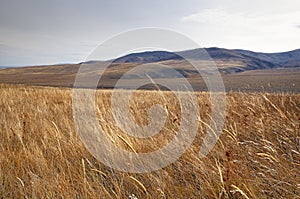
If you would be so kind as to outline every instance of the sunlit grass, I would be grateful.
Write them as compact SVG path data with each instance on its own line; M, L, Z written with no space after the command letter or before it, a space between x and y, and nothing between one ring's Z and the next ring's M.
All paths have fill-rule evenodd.
M198 153L206 127L204 123L209 120L210 108L209 93L197 93L200 109L199 132L191 147L174 163L165 168L145 174L130 174L111 169L95 159L85 148L75 130L72 112L72 89L66 89L43 87L0 85L0 198L151 198L297 198L300 194L300 121L300 94L236 93L227 93L227 115L224 129L219 141L213 150L207 157L200 159ZM97 91L97 99L99 123L115 143L120 147L131 151L142 152L155 150L171 140L174 133L180 124L180 114L177 101L171 93L164 93L165 101L157 91L141 91L134 93L131 104L133 117L139 124L147 124L148 120L146 110L154 103L162 103L168 109L169 115L164 132L151 139L141 141L128 136L119 130L114 122L110 108L110 101L111 91Z

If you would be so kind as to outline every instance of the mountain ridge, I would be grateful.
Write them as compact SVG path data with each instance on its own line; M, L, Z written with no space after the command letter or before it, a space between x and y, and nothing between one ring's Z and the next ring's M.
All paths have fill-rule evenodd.
M245 70L264 69L277 68L281 67L285 68L292 67L300 67L300 49L285 52L273 53L265 53L239 49L228 49L222 48L213 47L209 48L204 48L206 51L214 61L241 61L245 66L233 72L240 72ZM176 52L160 51L150 51L134 53L129 54L115 59L112 63L151 63L172 60L183 60L183 57L190 59L195 59L199 58L198 53L204 49L192 49L190 50L180 51Z
M159 79L166 82L172 82L176 83L181 82L183 77L191 83L195 90L202 91L207 90L206 85L202 78L202 74L209 74L212 65L204 60L194 60L196 64L199 63L202 68L201 73L188 62L180 56L184 56L190 59L196 59L200 49L194 49L190 50L177 52L157 51L134 53L120 57L114 60L101 61L91 60L75 64L61 64L42 66L31 66L16 68L10 68L0 69L0 83L7 83L46 86L73 87L79 68L86 78L87 83L101 73L101 78L98 83L97 88L114 88L118 80L129 71L146 63L145 67L141 67L132 74L126 76L125 81L133 86L144 78L149 74L154 79ZM281 53L260 53L244 50L232 50L214 47L215 48L205 48L219 70L223 79L227 91L238 91L242 90L247 91L259 91L263 88L269 91L287 91L300 92L300 49ZM165 65L169 67L165 69L156 66L155 64ZM125 87L127 90L131 87Z

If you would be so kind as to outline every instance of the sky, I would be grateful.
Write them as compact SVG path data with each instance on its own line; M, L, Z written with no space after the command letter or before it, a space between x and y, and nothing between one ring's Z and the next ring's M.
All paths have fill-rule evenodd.
M89 54L100 44L113 36L125 31L139 28L150 27L164 28L178 32L185 35L195 41L202 47L219 47L231 49L243 49L262 52L282 52L300 48L300 0L187 0L183 1L175 0L121 0L117 1L113 0L108 1L100 0L50 0L0 0L0 66L19 66L66 63L74 63L85 61ZM110 54L108 58L118 55ZM182 49L171 49L175 51Z

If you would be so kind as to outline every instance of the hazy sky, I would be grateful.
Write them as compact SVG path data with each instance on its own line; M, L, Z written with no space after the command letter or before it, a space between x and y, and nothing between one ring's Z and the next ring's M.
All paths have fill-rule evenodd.
M175 0L121 0L117 1L113 0L63 0L0 0L0 65L8 66L65 63L71 63L83 61L96 46L110 37L124 31L138 28L149 27L167 28L184 34L197 42L203 47L209 47L214 46L228 48L239 48L257 51L272 52L286 51L300 48L300 0L187 0L183 1Z

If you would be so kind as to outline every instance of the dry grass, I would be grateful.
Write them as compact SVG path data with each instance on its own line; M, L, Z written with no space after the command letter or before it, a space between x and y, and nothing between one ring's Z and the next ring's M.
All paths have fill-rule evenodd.
M299 127L300 113L300 94L227 93L227 117L223 132L218 143L210 154L203 159L199 159L198 153L205 127L204 123L199 121L200 128L198 134L191 148L174 163L163 169L145 174L130 174L111 169L94 159L83 145L74 129L72 110L72 91L67 89L21 86L0 85L0 198L129 198L135 196L139 198L299 198L300 192L300 136ZM137 123L144 124L149 122L144 112L152 103L163 103L170 113L166 125L165 132L147 141L134 139L121 132L113 122L110 107L111 91L99 91L97 99L99 120L101 125L119 146L128 150L143 151L155 150L172 138L172 134L180 124L180 116L176 99L169 93L164 93L167 103L162 99L158 92L136 92L132 99L133 114ZM208 120L210 108L209 97L208 93L197 93L203 122Z
M300 67L296 68L279 68L263 70L251 70L243 72L233 72L230 74L221 74L227 91L266 92L277 92L288 91L300 93ZM0 69L0 83L5 84L22 84L40 86L73 87L76 75L81 64L67 64L65 65L39 66ZM128 71L138 65L138 63L117 63L111 64L107 70L103 71L101 63L95 66L93 73L85 73L85 77L89 77L93 78L95 74L101 74L101 80L99 81L98 88L113 88L117 81ZM192 66L185 61L175 60L160 62L160 64L164 64L173 68L179 71L186 71L182 73L191 84L195 90L200 91L207 90L206 84ZM228 60L224 61L217 61L215 60L218 67L221 69L233 67L240 68L241 62ZM162 76L160 80L169 83L177 83L182 81L182 78L170 77L169 73L166 72L154 71ZM126 80L128 85L134 85L139 82L146 72L141 70L139 73L140 78L132 77ZM201 61L201 66L204 66Z

